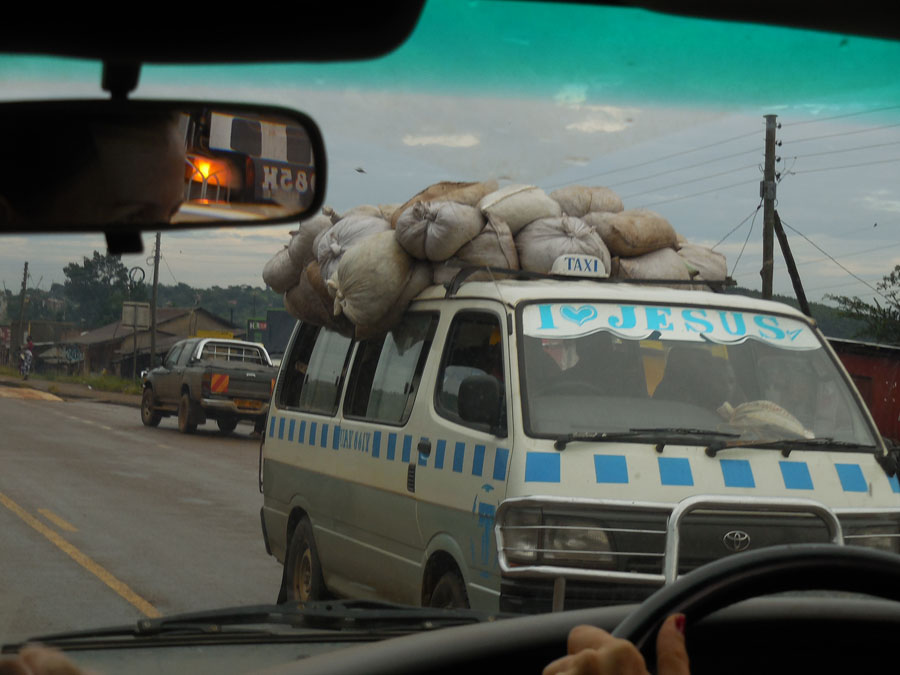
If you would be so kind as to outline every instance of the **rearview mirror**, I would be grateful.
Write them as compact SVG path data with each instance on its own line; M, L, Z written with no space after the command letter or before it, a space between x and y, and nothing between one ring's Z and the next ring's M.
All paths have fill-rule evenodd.
M315 122L305 114L283 108L221 103L170 101L100 100L3 104L0 108L0 144L5 149L0 160L0 232L50 232L103 231L109 234L229 225L259 225L298 220L304 213L317 211L325 197L325 153L321 134Z

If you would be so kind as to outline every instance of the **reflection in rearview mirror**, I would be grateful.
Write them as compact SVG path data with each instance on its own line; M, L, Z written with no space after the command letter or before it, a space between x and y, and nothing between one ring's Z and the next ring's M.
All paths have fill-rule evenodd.
M93 101L6 105L0 108L0 133L7 137L0 163L0 231L115 230L114 224L132 230L247 223L259 224L298 219L304 213L320 206L324 193L324 149L316 123L300 113L278 108L189 103Z

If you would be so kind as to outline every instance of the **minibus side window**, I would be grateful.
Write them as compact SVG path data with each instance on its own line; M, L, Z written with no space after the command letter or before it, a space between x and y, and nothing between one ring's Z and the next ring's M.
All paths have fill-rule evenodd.
M357 349L344 406L344 416L391 424L405 424L411 413L419 382L437 322L437 315L422 313L409 313L402 322L382 338L362 342Z
M331 415L337 411L338 404L351 346L354 342L349 338L327 329L321 329L311 354L307 371L299 397L299 410Z
M279 406L287 408L295 408L299 406L301 392L306 376L311 355L320 331L320 327L304 323L300 325L283 373L283 381L278 400Z

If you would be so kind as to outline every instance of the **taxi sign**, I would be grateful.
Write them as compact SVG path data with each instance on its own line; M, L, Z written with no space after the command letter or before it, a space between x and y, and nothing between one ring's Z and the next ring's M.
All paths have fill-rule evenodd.
M599 278L607 278L609 275L603 260L596 256L577 254L567 254L558 257L554 262L550 271L553 274L584 277Z

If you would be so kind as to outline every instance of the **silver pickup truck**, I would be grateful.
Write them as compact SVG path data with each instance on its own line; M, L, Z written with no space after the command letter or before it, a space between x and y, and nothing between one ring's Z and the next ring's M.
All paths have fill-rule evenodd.
M177 415L179 431L190 434L209 419L214 419L222 433L232 432L240 420L253 421L255 431L260 432L264 427L274 380L278 373L264 347L257 343L230 339L190 338L176 343L169 351L162 364L146 373L143 378L143 393L141 411L142 422L147 426L157 426L164 416Z

